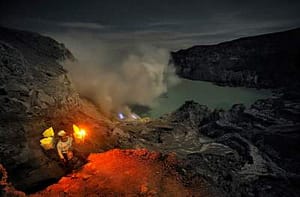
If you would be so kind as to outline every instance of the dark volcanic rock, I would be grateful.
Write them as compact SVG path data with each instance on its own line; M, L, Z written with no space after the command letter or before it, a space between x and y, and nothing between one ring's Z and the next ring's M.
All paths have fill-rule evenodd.
M0 163L0 196L4 196L5 197L9 196L16 197L24 197L26 196L25 193L21 192L22 191L17 191L8 181L8 176L6 171L4 167Z
M240 104L234 105L229 111L217 110L211 110L204 106L191 101L187 102L175 112L158 120L151 121L145 125L136 124L132 128L128 123L120 127L125 131L129 131L129 142L122 141L121 145L128 145L166 152L174 151L182 159L182 163L178 167L183 179L188 185L203 179L209 181L217 190L221 190L225 196L299 196L300 173L299 175L300 159L299 154L300 148L300 129L299 118L294 117L300 112L300 100L296 98L290 100L279 98L257 100L249 109ZM293 114L283 112L287 110ZM169 128L164 130L161 128Z
M205 45L195 46L191 48L171 53L171 60L174 64L178 75L185 78L196 80L210 81L221 85L242 86L266 88L299 84L300 72L300 28L288 31L243 38L214 45Z
M56 153L44 152L39 143L43 131L51 126L56 130L64 129L70 132L72 128L72 124L81 123L87 125L96 132L89 135L95 139L103 138L104 133L108 130L103 122L104 117L95 112L88 111L91 107L81 100L72 85L66 71L60 63L65 60L73 61L74 57L63 45L50 38L42 36L38 34L29 32L0 28L0 127L0 161L8 171L10 180L17 189L28 191L41 186L59 178L66 173L60 164ZM97 151L104 147L89 140L82 148L86 151Z

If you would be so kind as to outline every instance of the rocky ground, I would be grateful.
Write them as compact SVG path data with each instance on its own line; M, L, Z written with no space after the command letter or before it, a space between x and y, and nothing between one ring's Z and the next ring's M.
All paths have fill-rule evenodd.
M204 181L199 181L193 187L184 185L176 171L176 166L178 162L175 157L171 154L165 156L157 152L150 152L144 149L126 150L121 150L115 149L113 150L99 154L93 154L89 156L89 163L84 166L83 168L69 176L63 178L56 184L51 185L46 189L33 195L33 197L44 196L57 196L66 194L69 196L171 196L217 196L213 194L208 183Z
M123 146L135 146L165 152L175 152L182 162L177 171L187 183L193 183L200 179L204 179L222 192L222 196L299 196L300 192L299 188L300 178L299 173L300 159L299 155L300 147L300 126L299 122L300 102L299 98L284 100L280 97L257 101L248 109L239 104L235 105L228 111L218 110L211 110L204 106L191 101L187 102L175 112L165 116L158 120L152 121L146 124L128 123L119 126L129 133L127 140L119 142ZM127 139L122 136L122 140Z
M85 195L108 196L125 195L140 196L279 196L295 197L300 195L300 155L300 135L299 131L300 101L299 91L294 87L280 89L276 97L256 101L249 109L238 103L227 111L210 109L204 105L188 101L176 111L157 119L146 122L142 121L117 122L107 119L94 105L79 97L60 61L76 61L69 51L63 46L50 38L27 32L0 28L0 119L0 162L4 167L0 166L0 182L1 195L25 196L20 190L30 193L37 192L32 196L80 196ZM84 125L88 132L85 143L75 146L82 153L96 153L89 156L87 164L77 171L67 175L55 152L43 151L39 144L42 131L52 125L56 131L60 129L71 131L73 123Z
M300 178L299 173L300 159L299 155L300 145L299 125L300 105L299 99L293 99L289 95L289 99L273 98L257 101L249 109L240 104L234 105L229 111L219 110L213 110L192 101L188 101L176 111L157 120L153 120L146 123L137 121L123 122L114 125L113 135L118 136L117 146L124 150L113 150L108 152L92 155L88 164L81 170L62 179L56 184L36 194L37 196L64 193L73 196L84 193L88 195L92 192L105 196L121 195L146 196L262 196L271 197L278 196L295 197L300 195ZM75 194L67 192L75 190ZM126 188L118 186L124 184Z

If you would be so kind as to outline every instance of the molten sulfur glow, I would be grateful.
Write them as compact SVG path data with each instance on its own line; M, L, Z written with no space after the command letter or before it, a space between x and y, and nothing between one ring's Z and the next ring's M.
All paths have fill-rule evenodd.
M85 130L78 127L77 125L73 124L74 136L75 138L81 141L85 141L84 140L86 136L86 132Z

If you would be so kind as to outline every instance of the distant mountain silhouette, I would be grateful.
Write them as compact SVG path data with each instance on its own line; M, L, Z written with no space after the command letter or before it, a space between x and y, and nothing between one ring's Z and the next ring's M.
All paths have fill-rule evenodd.
M178 75L184 78L196 80L201 80L214 82L221 85L256 87L272 87L287 86L299 84L300 72L300 28L281 32L242 38L214 45L201 45L192 47L184 50L180 50L176 52L171 52L171 60L174 64Z

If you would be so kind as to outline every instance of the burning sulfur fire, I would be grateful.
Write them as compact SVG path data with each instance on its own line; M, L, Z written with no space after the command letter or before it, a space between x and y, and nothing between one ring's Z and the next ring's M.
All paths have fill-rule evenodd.
M127 114L120 112L118 114L118 119L121 120L129 121L133 121L141 119L137 114L133 113L125 113Z
M119 114L118 112L118 116L120 120L123 120L125 118L124 114L120 112Z
M86 135L86 131L83 129L78 127L77 125L73 124L74 136L76 141L77 140L79 142L84 142Z

